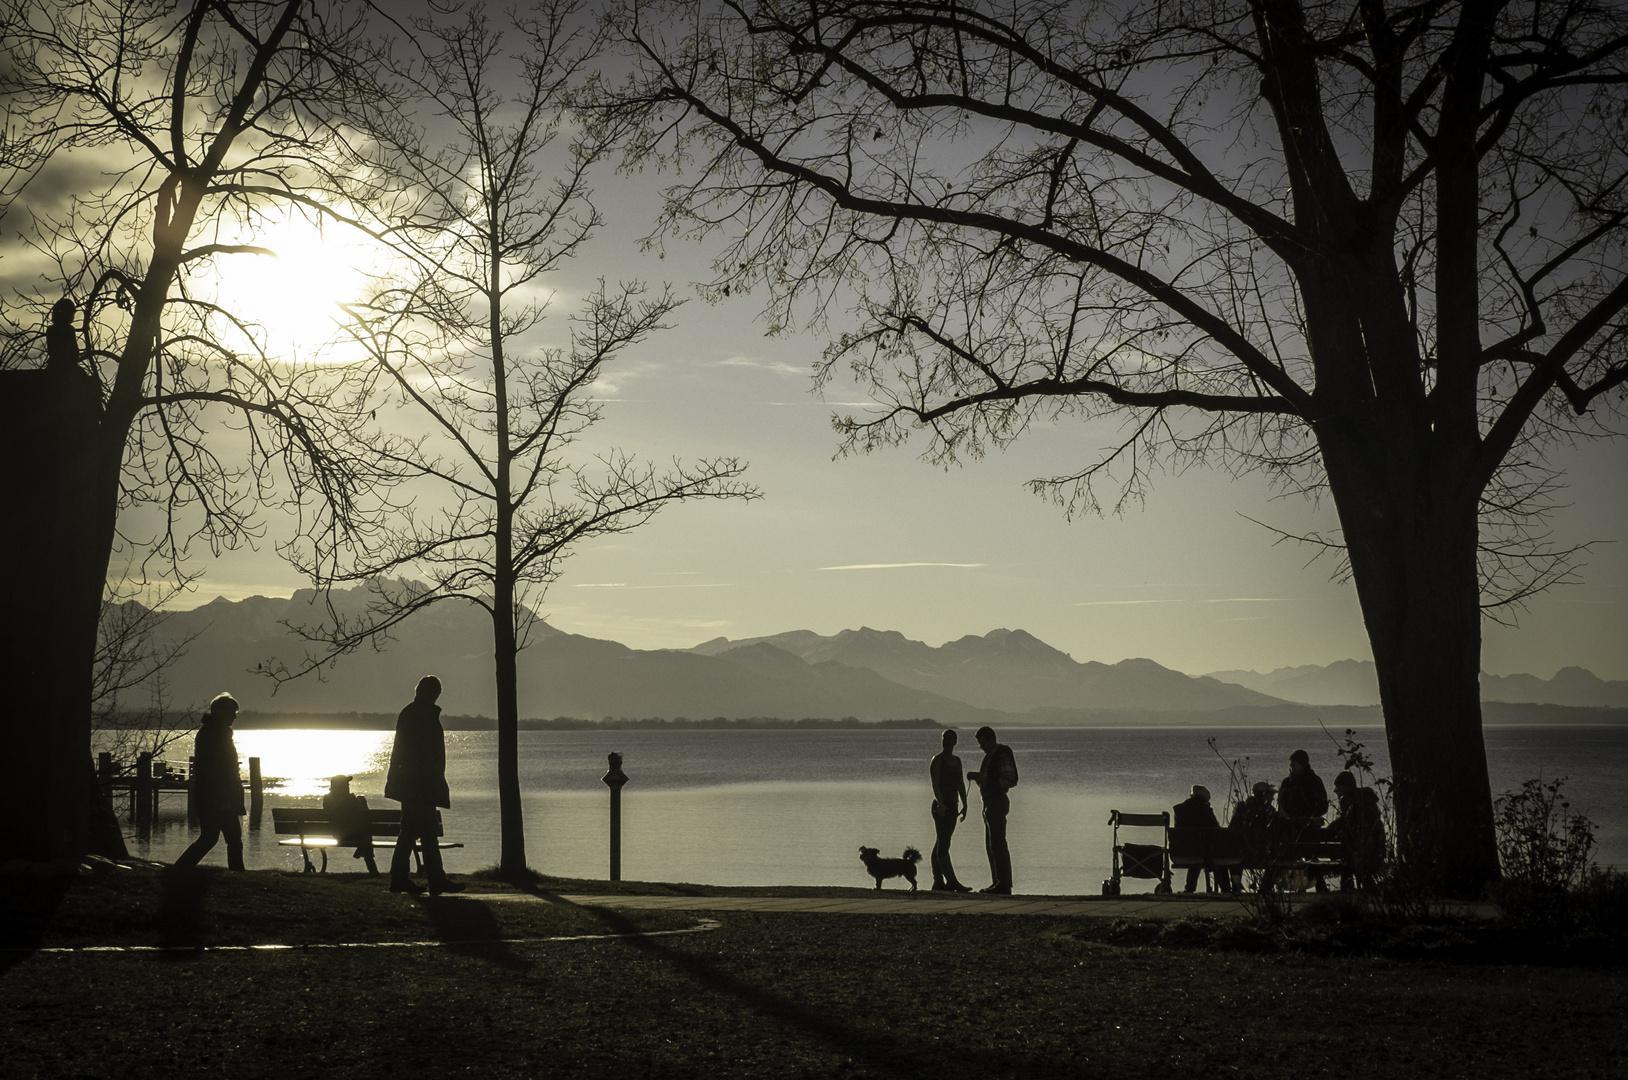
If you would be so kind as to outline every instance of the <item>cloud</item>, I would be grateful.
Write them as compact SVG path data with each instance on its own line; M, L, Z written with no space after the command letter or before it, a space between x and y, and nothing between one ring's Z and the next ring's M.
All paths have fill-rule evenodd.
M962 568L968 569L985 567L986 563L922 562L899 562L891 563L853 564L818 567L822 571L874 570L883 569L929 567Z
M734 583L697 583L641 585L616 582L604 582L602 583L584 583L574 584L572 588L587 589L627 589L636 590L713 588L734 587Z
M1282 602L1282 598L1234 597L1236 598L1217 598L1207 600L1203 602L1214 604L1237 603L1271 603Z
M1121 600L1077 602L1072 606L1132 606L1158 604L1181 603L1188 602L1180 599L1139 599L1137 600Z
M713 362L713 367L738 367L755 369L785 376L806 377L809 373L809 369L778 360L769 360L758 357L737 355Z

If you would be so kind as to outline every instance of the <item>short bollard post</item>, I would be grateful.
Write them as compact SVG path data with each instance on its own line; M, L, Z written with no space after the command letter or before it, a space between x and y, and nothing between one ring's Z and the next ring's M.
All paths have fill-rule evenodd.
M138 832L145 836L151 827L153 812L153 805L155 801L152 762L152 753L142 751L138 756L136 778L133 790L133 804Z
M622 755L612 751L608 755L609 769L601 779L610 788L610 858L609 881L620 881L620 798L621 788L628 782L628 778L622 771Z
M263 782L261 770L261 759L257 757L249 757L250 785L250 826L258 828L263 811Z

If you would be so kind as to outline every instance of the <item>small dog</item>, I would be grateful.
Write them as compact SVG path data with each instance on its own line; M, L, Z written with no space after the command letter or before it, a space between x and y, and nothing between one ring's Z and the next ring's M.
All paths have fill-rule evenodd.
M911 891L917 891L917 873L915 864L920 862L922 857L919 851L913 847L907 847L901 858L879 858L879 849L863 846L858 849L860 857L868 872L876 881L875 889L880 890L885 879L901 876L910 881Z

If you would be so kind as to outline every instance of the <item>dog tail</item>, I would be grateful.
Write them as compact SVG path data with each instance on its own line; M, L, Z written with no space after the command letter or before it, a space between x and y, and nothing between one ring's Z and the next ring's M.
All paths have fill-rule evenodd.
M904 852L903 857L904 860L911 863L919 863L922 858L921 853L913 847L907 847Z

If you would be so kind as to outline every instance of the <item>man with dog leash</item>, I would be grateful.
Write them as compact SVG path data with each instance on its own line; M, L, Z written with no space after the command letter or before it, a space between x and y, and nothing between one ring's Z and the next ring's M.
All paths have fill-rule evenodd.
M1012 891L1011 859L1006 837L1007 819L1010 807L1008 791L1018 783L1018 774L1013 753L1008 746L998 743L992 728L985 726L978 729L974 737L984 754L979 770L968 773L968 779L980 786L986 835L986 850L993 880L992 884L979 891L986 894L1010 895Z

